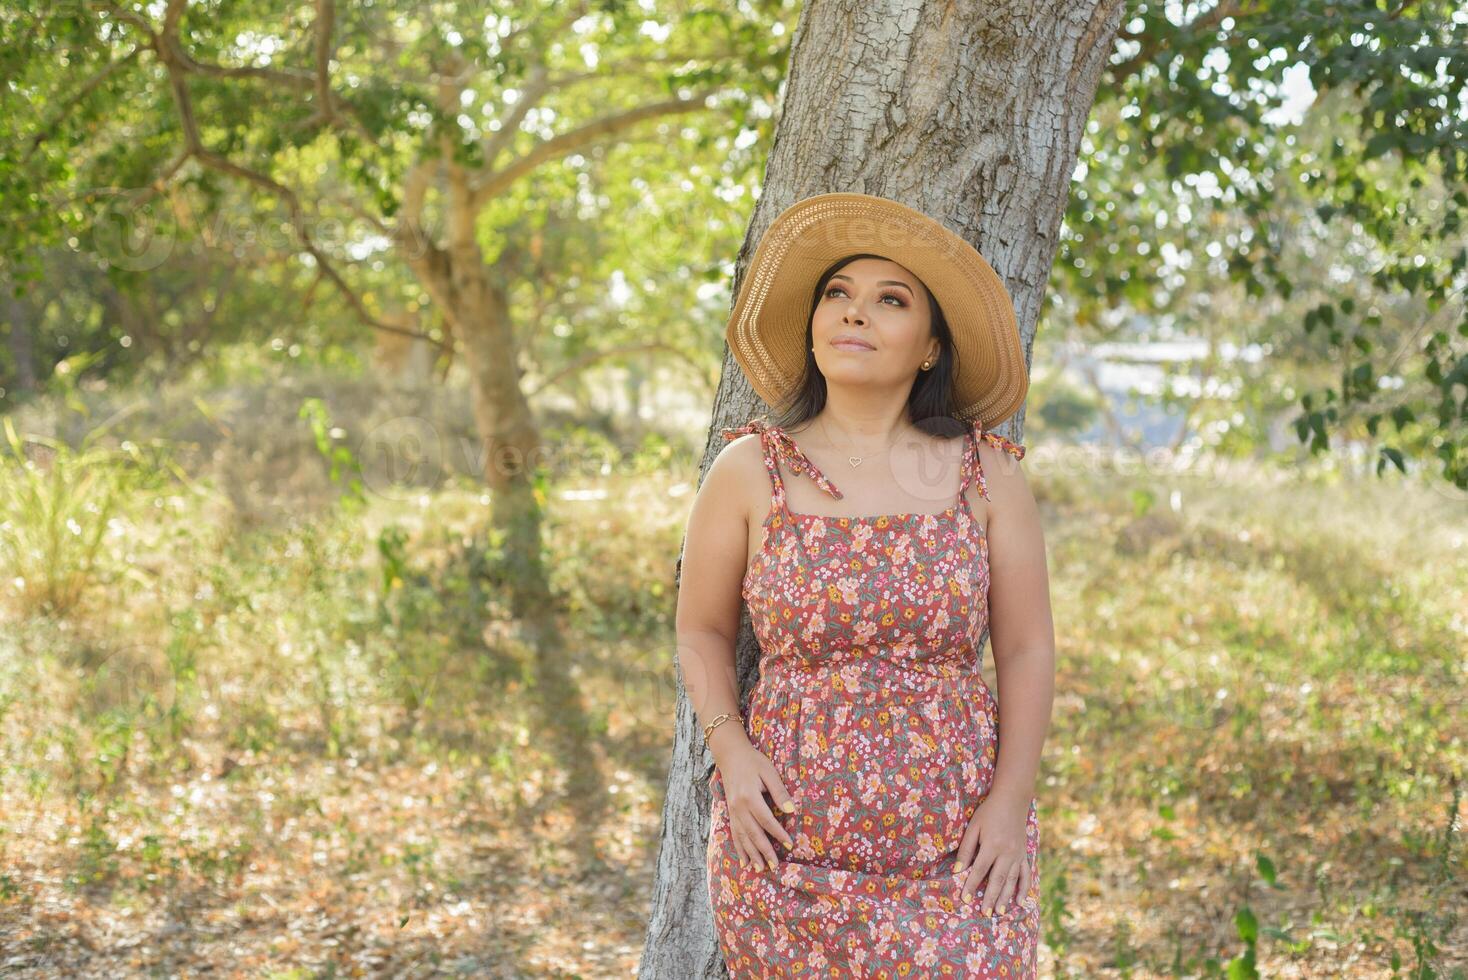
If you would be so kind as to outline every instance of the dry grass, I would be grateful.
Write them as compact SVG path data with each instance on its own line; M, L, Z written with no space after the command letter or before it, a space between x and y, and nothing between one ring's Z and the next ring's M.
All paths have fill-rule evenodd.
M7 591L0 633L0 972L8 976L364 976L627 977L636 969L650 893L671 737L673 569L689 501L690 464L661 469L648 450L635 473L564 481L559 490L608 490L603 497L556 496L548 528L553 570L572 613L564 627L598 736L588 748L604 772L614 817L596 828L573 827L555 795L565 774L530 721L526 680L532 657L482 578L484 501L475 487L451 479L433 492L370 494L361 513L318 504L269 522L244 522L207 469L192 492L139 477L105 538L93 585L66 616L48 615ZM1045 976L1210 976L1247 951L1236 920L1246 906L1258 921L1257 968L1265 976L1394 976L1431 961L1436 976L1461 976L1468 964L1462 841L1448 830L1463 764L1463 653L1468 632L1468 508L1435 489L1363 478L1115 476L1090 467L1047 467L1041 445L1026 460L1045 507L1059 650L1058 700L1042 776L1042 876L1046 895ZM593 833L610 866L585 873L571 858L583 834Z

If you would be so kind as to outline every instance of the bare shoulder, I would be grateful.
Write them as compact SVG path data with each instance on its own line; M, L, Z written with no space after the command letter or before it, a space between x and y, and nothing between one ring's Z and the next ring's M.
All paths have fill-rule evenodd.
M1022 461L1025 452L1024 446L999 438L1000 446L986 438L978 440L979 461L988 483L992 485L997 481L1017 482L1022 484L1026 481Z
M991 432L981 432L977 442L978 463L990 504L997 513L1021 513L1034 510L1035 502L1022 461L1027 451L1023 445Z
M756 500L768 495L769 480L765 469L763 443L758 433L749 433L735 436L723 446L711 464L700 487L699 495L724 510L737 512L747 518L753 513Z
M1027 477L1022 459L1025 454L1024 446L987 433L978 443L979 463L988 497L987 506L991 531L1032 536L1038 538L1040 517L1036 498Z

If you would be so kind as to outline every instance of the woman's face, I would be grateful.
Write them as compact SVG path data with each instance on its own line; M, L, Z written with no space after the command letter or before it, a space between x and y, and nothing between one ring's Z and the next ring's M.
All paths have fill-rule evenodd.
M872 385L901 385L911 383L925 359L935 363L940 347L931 330L931 314L928 295L921 281L898 263L886 259L864 258L849 262L826 279L813 314L812 343L817 364L829 384Z

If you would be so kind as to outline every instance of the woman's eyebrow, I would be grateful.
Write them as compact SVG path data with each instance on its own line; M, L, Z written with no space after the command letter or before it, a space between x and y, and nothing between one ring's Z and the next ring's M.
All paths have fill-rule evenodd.
M891 285L900 286L912 292L911 287L901 281L889 280L878 281L878 285ZM849 282L854 282L850 277L840 274L836 274L830 277L832 280L839 279Z

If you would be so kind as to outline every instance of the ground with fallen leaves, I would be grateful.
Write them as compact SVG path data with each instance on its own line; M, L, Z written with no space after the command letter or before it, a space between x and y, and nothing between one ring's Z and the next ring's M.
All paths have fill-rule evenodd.
M243 523L227 495L208 485L131 487L77 602L62 616L42 615L18 585L5 598L0 626L0 975L22 977L633 977L649 907L672 731L674 566L697 464L642 468L553 495L547 536L593 736L584 748L605 779L605 817L589 833L602 862L584 861L586 837L561 795L565 768L529 711L532 652L475 575L485 501L472 486L371 498L365 511L318 504L291 520ZM1024 464L1044 508L1058 646L1057 702L1040 782L1045 929L1042 976L1081 977L1217 976L1252 959L1260 976L1278 977L1463 976L1468 967L1468 885L1461 837L1465 650L1468 646L1468 507L1448 490L1325 472L1112 473L1101 461L1039 443Z

